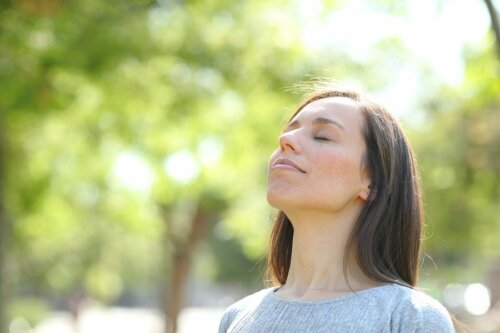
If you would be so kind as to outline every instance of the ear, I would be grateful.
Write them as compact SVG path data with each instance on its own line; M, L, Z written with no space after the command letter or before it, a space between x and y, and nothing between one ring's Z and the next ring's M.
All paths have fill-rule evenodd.
M359 194L359 198L363 200L363 201L367 201L370 194L371 189L371 185L367 185L369 186L366 186L361 190Z
M362 175L362 184L361 189L358 196L359 196L360 199L364 201L367 201L370 194L372 188L371 183L371 178L369 175L365 170Z

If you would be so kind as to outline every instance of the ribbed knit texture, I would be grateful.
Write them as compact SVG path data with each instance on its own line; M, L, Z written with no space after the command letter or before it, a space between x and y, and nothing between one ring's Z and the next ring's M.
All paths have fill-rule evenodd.
M382 286L364 290L345 296L329 300L317 301L303 301L285 300L275 294L277 287L262 290L239 301L229 307L222 317L218 333L293 333L320 333L325 332L340 333L355 332L364 333L409 332L442 333L455 332L449 315L445 308L437 301L423 293L397 284L390 284Z

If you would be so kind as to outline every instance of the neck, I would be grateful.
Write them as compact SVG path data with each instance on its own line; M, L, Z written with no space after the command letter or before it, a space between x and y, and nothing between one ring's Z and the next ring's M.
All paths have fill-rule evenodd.
M280 289L283 296L305 299L317 299L333 297L376 286L377 284L365 276L357 264L354 255L346 259L346 271L344 271L344 255L348 239L355 222L355 218L346 218L334 217L330 214L312 214L308 212L306 219L297 214L290 218L294 227L294 233L290 268L286 284Z

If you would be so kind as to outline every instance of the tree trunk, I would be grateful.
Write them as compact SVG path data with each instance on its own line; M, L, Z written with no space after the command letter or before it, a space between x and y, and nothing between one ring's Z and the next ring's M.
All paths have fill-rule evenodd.
M485 0L488 10L491 21L492 30L493 30L495 38L497 51L497 54L500 58L500 24L498 20L496 11L493 4L491 0Z
M180 253L177 251L173 254L172 267L171 280L167 291L168 295L166 300L167 308L166 312L167 324L166 333L176 333L178 328L178 317L182 309L184 296L189 275L189 270L191 262L191 255L187 253Z
M200 200L197 205L195 213L191 219L189 231L187 236L181 240L169 238L167 242L174 242L174 254L166 253L172 257L171 270L171 279L165 295L166 313L166 318L165 333L176 333L178 326L178 317L183 306L183 302L186 290L193 253L196 247L206 236L210 229L210 221L212 216L207 210L203 208Z
M5 191L6 169L6 136L2 125L3 117L2 111L0 109L0 185L0 332L7 332L6 311L7 304L6 285L6 256L7 246L9 227L7 215L5 208Z

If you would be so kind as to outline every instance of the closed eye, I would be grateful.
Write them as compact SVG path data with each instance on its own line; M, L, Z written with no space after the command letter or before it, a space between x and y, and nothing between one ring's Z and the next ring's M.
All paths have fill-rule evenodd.
M314 139L320 141L331 141L329 138L320 136L315 136Z

